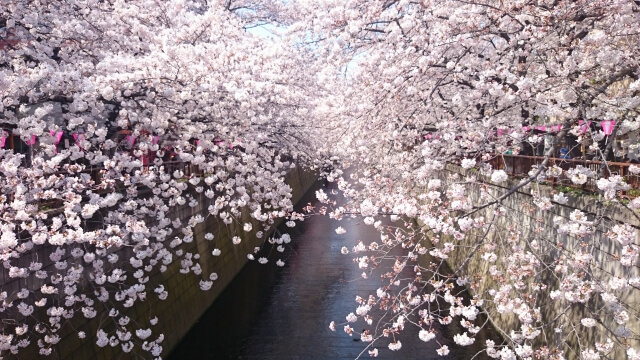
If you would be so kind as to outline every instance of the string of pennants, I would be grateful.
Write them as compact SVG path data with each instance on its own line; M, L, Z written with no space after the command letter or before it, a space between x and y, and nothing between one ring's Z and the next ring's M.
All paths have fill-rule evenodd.
M528 126L522 127L523 131L527 132L533 129L540 131L547 132L556 132L562 130L562 125L539 125L537 126ZM599 122L605 135L608 136L612 134L616 121L612 120L607 120ZM578 124L580 127L581 133L585 133L589 128L592 122L593 121L588 121L578 120ZM498 136L501 136L507 130L503 129L497 129Z
M61 141L65 132L59 131L50 130L50 135L53 139L53 144L58 145ZM83 149L81 144L85 139L85 135L81 133L73 133L72 136L77 146ZM5 148L6 142L10 135L5 130L0 130L0 148ZM125 138L129 146L133 147L138 137L131 135L127 135ZM31 146L35 144L37 140L37 135L31 135L25 142L27 146ZM151 140L153 145L159 144L160 136L151 136ZM195 140L196 146L200 145L199 144L199 140ZM233 145L230 142L229 147L233 149ZM218 142L216 145L220 145ZM56 148L56 154L57 152L57 146Z
M524 132L528 132L532 130L535 130L543 132L557 132L562 130L562 125L555 124L557 125L547 125L525 126L521 128ZM612 120L607 120L599 122L605 135L608 136L612 134L616 121ZM593 121L588 121L578 120L578 124L580 127L582 133L586 133ZM497 134L498 137L502 136L507 133L510 133L514 130L508 129L497 128L493 134ZM440 134L427 134L422 137L427 140L440 138Z
M556 132L562 130L562 125L539 125L535 126L526 126L522 127L523 132L528 132L534 130L545 132ZM600 121L603 133L608 136L612 134L616 122L613 120ZM53 143L58 146L63 136L63 132L51 130L49 135L53 137ZM586 124L583 120L579 120L579 125L581 128L581 132L584 133L588 130L592 122L587 120ZM7 137L9 136L6 131L2 131L0 138L0 148L5 148ZM84 139L84 134L73 133L72 136L78 145L82 148L80 144ZM35 145L37 139L36 135L33 135L24 142L29 146ZM137 138L132 135L127 135L126 140L129 145L133 147ZM510 131L506 129L496 128L496 133L499 137ZM427 134L423 137L428 140L434 138L439 138L439 135ZM152 136L152 144L158 144L159 140L159 136ZM198 142L196 139L196 145Z
M63 131L57 131L51 130L50 135L53 139L53 144L58 145L61 141L63 137L64 133ZM85 140L85 135L81 133L73 133L72 136L77 145L82 149L81 143ZM0 131L0 148L5 148L6 142L10 135L5 131ZM31 135L28 139L24 141L27 146L31 146L35 144L37 140L37 135ZM127 135L126 138L127 142L132 148L137 138L137 136ZM152 136L152 144L158 144L160 137L158 136Z

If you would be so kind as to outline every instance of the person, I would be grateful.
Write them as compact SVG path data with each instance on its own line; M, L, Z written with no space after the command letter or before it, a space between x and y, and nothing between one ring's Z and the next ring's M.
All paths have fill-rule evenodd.
M563 146L564 147L560 148L560 158L563 159L571 159L571 157L567 148Z

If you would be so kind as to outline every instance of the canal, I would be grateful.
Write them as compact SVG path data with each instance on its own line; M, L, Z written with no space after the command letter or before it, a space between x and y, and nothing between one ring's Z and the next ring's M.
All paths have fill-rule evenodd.
M341 248L345 246L350 249L362 239L367 243L372 239L379 239L380 235L372 226L365 225L360 218L347 219L339 222L326 216L312 216L293 228L280 227L280 231L289 233L293 239L285 253L277 254L275 248L270 250L269 263L262 265L250 261L169 356L170 360L199 359L354 359L365 349L366 343L360 342L357 333L352 338L345 333L340 325L335 333L329 329L329 322L344 323L346 315L355 310L357 295L365 298L383 284L379 275L373 274L366 279L361 278L362 271L352 261L353 255L341 255ZM460 326L437 327L438 337L426 343L418 339L416 327L408 323L404 332L395 337L403 344L401 351L391 351L386 347L389 339L383 338L377 345L380 359L443 359L434 351L442 345L448 345L451 351L447 359L487 359L486 354L477 354L487 337L498 338L491 329L481 331L474 345L462 348L453 343L453 335L464 332ZM312 189L299 203L318 205ZM274 265L279 256L286 262L284 268ZM335 230L340 225L348 231L340 236ZM360 319L354 326L365 327ZM370 358L365 350L361 358Z

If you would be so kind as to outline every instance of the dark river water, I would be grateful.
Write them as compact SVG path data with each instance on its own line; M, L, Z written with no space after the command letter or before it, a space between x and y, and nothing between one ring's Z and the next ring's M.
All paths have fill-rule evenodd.
M344 245L350 250L361 238L366 244L373 240L379 241L380 234L371 226L365 225L360 218L337 221L325 216L312 216L293 228L280 227L280 231L289 233L292 238L291 245L282 256L287 265L278 268L275 264L279 254L272 254L267 265L249 262L229 286L207 311L170 355L170 360L200 359L356 359L368 344L360 342L357 334L351 337L344 333L342 324L333 333L329 328L329 322L344 323L346 315L356 310L356 295L366 298L383 284L379 275L370 275L367 280L360 277L362 271L353 261L353 254L343 255L339 252ZM456 345L452 339L455 334L464 332L461 326L437 327L438 336L426 344L417 337L418 329L407 322L404 332L395 337L402 342L402 350L390 351L387 347L388 339L384 338L377 344L380 359L443 359L434 351L442 345L448 345L451 351L444 359L486 359L486 354L476 354L487 337L497 338L491 329L481 331L474 345L462 348ZM310 191L299 204L316 203L314 191ZM358 331L369 327L360 320L353 327ZM340 225L348 231L340 236L335 230ZM370 358L366 350L360 357ZM460 319L456 317L452 323L458 324Z

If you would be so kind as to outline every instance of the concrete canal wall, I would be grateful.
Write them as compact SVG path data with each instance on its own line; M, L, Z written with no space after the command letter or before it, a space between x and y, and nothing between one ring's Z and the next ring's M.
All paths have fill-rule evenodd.
M591 254L594 258L596 266L590 269L595 276L590 280L602 284L605 289L613 275L628 278L640 276L638 265L623 267L616 259L617 254L621 254L622 245L606 236L606 232L614 223L625 222L635 225L636 245L638 241L638 221L629 210L618 204L605 204L604 218L593 234L581 239L572 236L559 234L554 220L567 219L576 208L587 214L588 220L593 221L597 210L596 198L587 194L576 196L568 195L569 201L564 205L556 203L550 211L543 212L532 204L532 188L543 196L551 198L553 189L548 186L534 184L530 187L524 188L504 200L502 205L506 211L504 216L497 217L490 229L487 237L483 239L483 231L477 231L461 241L452 240L457 246L472 249L482 240L482 245L469 261L464 273L477 281L478 287L470 290L475 294L486 294L491 289L499 289L503 283L492 279L489 275L492 264L506 278L512 276L508 269L511 260L501 256L504 248L523 247L525 252L532 251L531 244L540 248L537 252L547 264L560 256L571 257L581 242L594 246ZM559 275L553 267L547 270L536 268L533 276L522 278L525 283L538 285L539 291L522 290L522 294L536 300L544 322L543 332L538 338L539 342L544 341L552 349L563 349L567 358L572 359L579 358L576 336L560 339L553 329L561 325L553 319L570 320L581 335L583 349L594 348L595 341L603 342L607 339L605 326L614 331L620 326L611 320L615 310L609 306L604 306L600 293L592 292L587 306L573 305L569 311L564 310L569 304L567 300L551 302L549 288L557 289ZM626 307L631 319L626 326L636 334L640 333L640 321L633 316L640 307L640 290L630 286L626 291L615 293L620 295L622 307ZM491 301L485 301L486 307L496 327L504 329L508 335L511 330L518 331L521 323L513 313L501 315ZM498 198L518 183L513 182L497 185L484 178L485 184L472 187L467 195L476 204L480 204L481 187L484 186L491 198ZM468 171L450 163L441 173L442 182L456 181L454 177L470 175ZM455 251L447 261L454 271L464 263L470 251ZM495 245L495 252L499 257L495 263L489 263L481 258L489 244ZM604 322L591 329L580 324L580 319L587 316L600 319ZM494 207L488 207L473 216L483 216L488 221L493 218ZM609 355L616 360L627 356L621 352ZM566 249L561 255L555 248L559 244ZM598 313L590 313L588 308L600 309ZM637 349L640 344L636 341L629 342ZM565 334L570 329L564 328Z
M168 299L161 301L152 295L153 302L143 304L142 317L150 307L159 319L158 327L154 330L165 335L163 355L167 355L189 330L248 261L247 254L252 253L254 248L261 245L270 233L259 239L254 236L259 229L256 222L251 218L248 211L242 211L242 222L254 222L253 230L249 233L242 231L242 224L225 225L219 218L209 217L206 222L197 226L191 248L187 251L201 255L199 262L205 275L215 271L219 276L210 290L202 291L199 286L200 276L179 274L180 262L176 260L167 271L156 275L166 287L170 294ZM294 168L286 176L286 182L293 190L292 203L296 204L317 179L317 175L309 171L305 171L300 168ZM186 222L192 216L198 213L207 214L210 200L200 194L199 204L193 208L186 206L176 209L179 218ZM234 235L239 235L243 238L240 244L234 246L231 239ZM214 234L214 240L210 241L203 238L208 231ZM220 256L214 257L210 254L216 247L222 251ZM271 229L275 229L284 219L279 219Z

